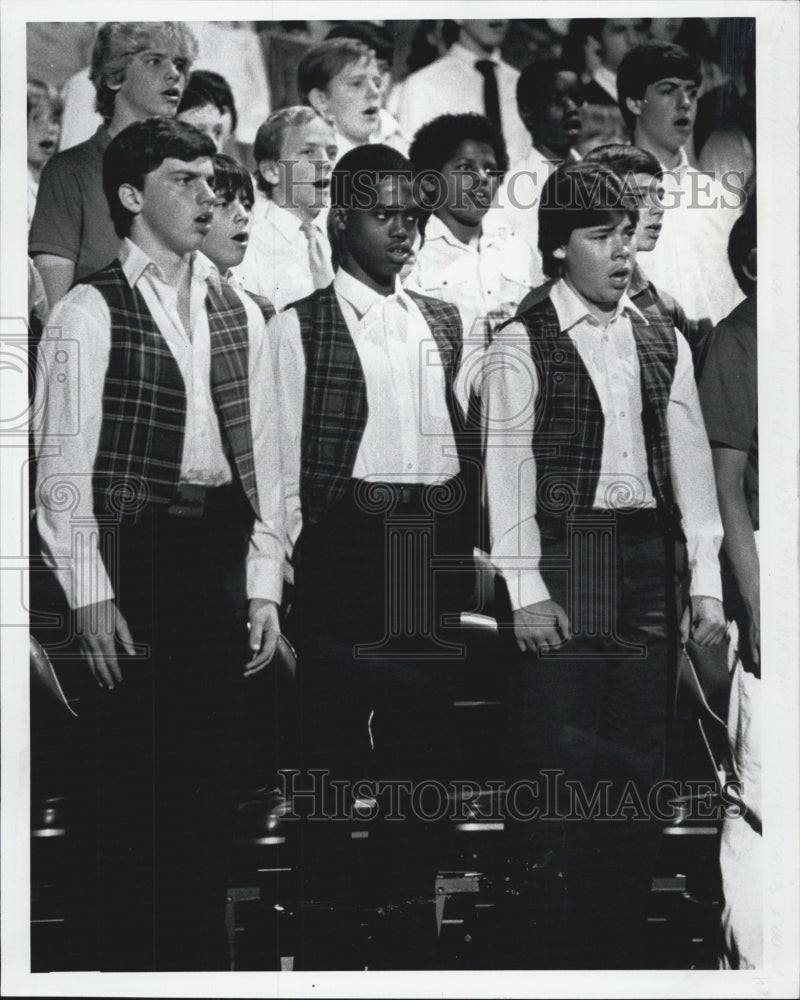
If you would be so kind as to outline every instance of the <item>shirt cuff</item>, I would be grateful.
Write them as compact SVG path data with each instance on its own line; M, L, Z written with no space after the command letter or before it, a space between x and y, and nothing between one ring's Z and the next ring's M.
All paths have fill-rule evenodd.
M262 555L248 556L246 571L246 582L248 599L264 599L273 601L280 606L281 599L284 568L283 563Z
M718 558L710 559L698 558L693 564L690 560L690 570L691 574L689 591L691 596L707 596L722 601L722 588L719 562Z
M539 570L508 570L502 572L506 581L512 610L517 610L545 600L550 599L550 594Z

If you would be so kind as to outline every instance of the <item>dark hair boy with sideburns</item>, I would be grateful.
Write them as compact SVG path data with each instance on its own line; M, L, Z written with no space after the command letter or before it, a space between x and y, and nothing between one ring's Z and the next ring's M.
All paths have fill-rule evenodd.
M88 819L98 836L97 883L87 876L88 892L97 892L96 926L75 932L100 950L87 967L115 971L222 969L229 967L225 926L226 857L237 768L232 756L245 671L251 674L270 660L277 640L284 546L282 488L275 430L269 425L274 387L270 353L259 308L225 283L199 250L210 228L215 203L213 141L194 127L165 118L150 118L130 125L111 140L103 159L103 186L122 247L118 258L65 295L50 317L67 342L76 342L75 369L67 374L67 392L53 392L63 377L62 338L41 340L40 365L47 400L38 439L37 513L43 552L73 609L78 646L99 688L96 700L86 699L86 718L102 751L92 760L90 781L100 809ZM70 510L48 500L53 483L70 483L77 501ZM65 439L62 429L72 406L80 405L79 432ZM102 525L114 525L106 543L97 542ZM136 661L123 667L122 652ZM54 435L59 448L46 447Z
M631 786L644 796L662 776L666 753L669 680L676 661L679 613L675 598L682 565L674 560L675 545L685 536L691 570L690 597L679 630L704 645L716 644L724 633L717 554L721 536L709 450L702 423L688 345L672 326L644 316L627 297L638 215L616 174L598 163L561 166L546 182L539 211L539 241L545 274L555 279L548 295L498 332L488 352L483 390L487 428L486 469L493 563L506 579L514 643L509 643L517 777L544 781L541 771L554 768L589 794L604 781L612 815ZM644 959L645 909L661 827L643 818L570 820L567 798L555 803L563 819L548 826L545 848L553 849L564 877L565 907L550 925L552 956L567 967L629 967Z

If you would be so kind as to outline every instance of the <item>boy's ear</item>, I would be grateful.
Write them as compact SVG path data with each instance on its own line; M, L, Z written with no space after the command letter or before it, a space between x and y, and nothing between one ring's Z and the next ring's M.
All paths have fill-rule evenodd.
M327 95L325 91L319 88L314 88L308 94L308 102L315 111L328 121L332 121L329 114L329 103Z
M277 161L271 160L262 160L257 164L257 168L261 176L268 184L275 185L279 183L279 174Z
M345 209L341 207L330 208L329 216L332 228L336 234L341 234L347 229L347 214Z
M625 100L626 106L629 112L638 118L642 114L643 99L635 99L628 97Z
M143 192L130 183L125 183L120 186L118 190L118 197L122 205L125 209L133 214L137 215L141 213L143 206Z

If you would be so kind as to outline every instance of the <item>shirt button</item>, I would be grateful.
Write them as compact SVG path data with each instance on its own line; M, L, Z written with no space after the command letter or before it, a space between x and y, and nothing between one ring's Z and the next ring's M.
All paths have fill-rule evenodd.
M626 451L624 452L623 453L623 458L628 458L628 452Z
M410 470L412 469L412 463L408 462L410 463L407 463L407 469Z
M625 411L623 411L620 413L620 417L623 418L626 416Z

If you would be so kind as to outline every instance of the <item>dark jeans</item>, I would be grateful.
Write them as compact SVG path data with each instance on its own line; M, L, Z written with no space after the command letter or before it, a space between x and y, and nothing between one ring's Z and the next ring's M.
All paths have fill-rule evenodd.
M224 969L228 965L224 913L241 703L246 693L242 671L247 658L245 560L252 517L240 489L231 486L210 492L207 513L201 518L178 518L159 508L135 525L120 525L113 549L118 605L142 654L122 661L123 682L111 692L101 690L83 722L91 732L95 798L89 805L89 827L96 835L97 936L102 970Z
M539 657L514 655L512 691L514 776L539 782L537 802L543 818L527 828L533 842L554 850L565 876L559 914L553 914L554 947L566 965L624 967L641 961L645 909L661 828L650 806L653 786L664 776L670 701L677 651L677 590L681 566L676 567L675 541L646 518L619 517L612 532L601 517L598 528L586 525L573 533L542 520L542 572L552 598L566 610L573 627L573 638L554 654ZM598 791L598 815L592 818L592 795Z

